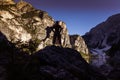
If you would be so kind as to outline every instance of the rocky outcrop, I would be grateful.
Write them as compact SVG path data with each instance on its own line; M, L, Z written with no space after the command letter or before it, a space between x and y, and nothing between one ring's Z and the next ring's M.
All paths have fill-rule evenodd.
M16 47L20 49L20 50L26 52L24 53L32 54L46 47L47 46L53 45L54 34L54 30L53 32L52 28L56 23L52 17L48 15L48 13L44 11L35 9L32 5L24 1L20 1L20 2L14 4L2 5L2 7L0 7L0 30L7 38L11 43L15 44ZM73 39L77 39L75 40L80 42L74 43L75 42L71 43L70 44L70 40L68 32L66 25L63 21L58 21L58 24L62 27L62 31L60 32L61 36L61 46L63 47L67 47L71 48L73 45L78 46L78 45L81 47L77 47L76 51L77 49L80 52L82 52L88 55L88 51L86 46L80 46L81 42L85 45L83 40L81 39L75 38ZM8 2L13 2L13 0L9 0ZM7 2L5 1L2 3L6 3Z
M5 5L11 5L15 4L14 0L0 0L0 6Z
M9 42L5 36L5 35L0 32L0 46L1 44L0 49L0 73L1 77L0 75L0 80L8 80L8 72L9 74L8 69L8 65L12 63L13 61L13 55L15 52L16 51L17 53L17 50L15 50L15 47Z
M0 71L1 77L0 75L0 80L37 80L82 80L106 80L106 78L88 64L81 56L78 51L68 48L58 47L54 46L50 46L46 47L43 49L35 53L36 54L29 55L24 52L23 52L18 48L15 47L15 45L8 41L4 34L0 33L0 44L4 46L0 46Z
M50 29L55 23L55 22L51 16L49 16L47 12L40 10L35 9L32 5L26 2L22 1L19 2L13 5L7 6L9 5L1 5L5 8L1 8L2 10L0 12L0 31L6 36L8 40L16 45L16 47L17 47L23 51L27 52L27 53L31 54L49 45L54 45L52 44L53 36L53 31L50 30ZM61 21L59 21L59 23L63 29L61 33L62 37L61 39L63 48L64 47L70 47L70 43L67 29L65 23Z
M83 37L85 40L93 56L91 57L94 57L90 60L92 60L92 64L98 67L102 70L103 74L113 76L110 79L113 77L115 78L112 80L116 80L120 79L117 77L120 75L118 75L120 71L116 68L112 66L115 65L113 66L117 66L120 64L116 64L120 62L119 59L119 48L118 44L119 46L120 36L120 14L115 14L117 15L114 15L110 17L104 22L98 25L92 29L91 28L90 32L86 33ZM116 71L115 73L113 69L117 70ZM112 57L109 56L112 55ZM110 64L113 63L113 65ZM115 76L116 74L116 78ZM116 46L118 47L115 47ZM112 71L114 72L111 72Z
M86 43L85 45L85 41L84 40L81 36L77 35L70 35L70 42L72 46L72 48L80 52L83 58L87 59L85 60L89 62L89 56L90 58L89 53Z
M120 14L115 14L117 15L114 15L110 17L104 22L98 25L92 29L91 28L90 32L86 33L83 37L85 39L86 43L90 49L94 56L98 56L99 60L95 60L94 64L98 64L96 65L100 66L104 64L106 64L106 61L107 55L105 54L107 50L108 51L113 45L114 44L118 43L118 42L120 39L120 30L119 32L120 28L120 22L119 24L120 18Z
M119 22L120 20L120 14L115 14L117 15L114 15L108 18L105 22L101 23L95 27L90 30L90 32L86 33L83 37L85 40L88 46L88 47L92 48L96 48L99 47L97 48L102 49L106 47L106 45L111 46L115 43L116 43L120 40L119 35L120 37L120 31L119 33L120 27L119 28L120 24Z
M112 65L112 70L109 72L108 77L113 80L119 80L120 78L120 40L119 42L115 44L108 50L107 54L108 54L110 58L107 60L110 65L111 67Z

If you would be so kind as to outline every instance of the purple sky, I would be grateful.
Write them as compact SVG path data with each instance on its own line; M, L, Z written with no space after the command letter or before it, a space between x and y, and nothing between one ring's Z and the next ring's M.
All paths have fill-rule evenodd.
M120 13L120 0L24 0L32 4L35 8L43 10L49 13L49 15L53 17L56 20L61 20L65 22L69 31L70 34L78 34L82 35L89 31L92 27L94 27L98 24L104 21L110 16L114 14Z

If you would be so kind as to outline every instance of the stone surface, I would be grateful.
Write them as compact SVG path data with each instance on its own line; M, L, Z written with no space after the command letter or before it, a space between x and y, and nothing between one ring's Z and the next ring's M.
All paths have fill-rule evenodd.
M22 1L19 2L11 6L2 5L5 7L0 9L2 9L2 11L0 11L0 31L6 36L9 41L17 45L15 46L21 49L21 50L29 53L30 54L31 54L49 45L54 45L52 44L53 38L53 31L48 31L47 28L51 28L55 23L55 22L51 16L49 16L47 12L40 10L35 9L32 5L26 2ZM62 46L65 47L70 47L70 43L67 29L65 23L61 21L59 21L59 23L63 29L61 32L62 38L61 36Z
M120 73L119 67L120 68L119 64L120 62L119 57L120 51L118 50L120 50L119 46L120 42L120 14L117 14L110 16L106 21L98 25L90 30L91 31L87 33L82 37L85 39L86 43L88 46L93 56L92 61L92 65L93 65L101 69L101 72L106 75L110 76L110 80L119 80L119 75L120 77L119 73Z
M119 80L119 52L120 52L117 44L119 44L120 38L120 31L119 33L120 27L119 28L120 24L119 25L120 20L120 16L119 14L111 16L108 20L100 24L94 28L84 36L83 37L85 40L90 50L90 51L94 53L94 57L96 57L96 53L98 57L99 58L96 59L95 64L99 62L96 61L100 61L99 68L100 69L90 66L81 56L87 55L88 57L89 53L87 47L84 42L84 41L81 37L77 35L73 36L68 36L68 31L64 22L59 20L58 24L62 27L62 31L60 32L61 36L61 46L58 45L54 46L50 46L53 45L53 38L54 32L50 29L55 25L56 21L44 11L35 9L32 5L26 2L22 1L19 2L15 4L8 3L13 1L14 0L4 1L4 5L0 6L0 46L0 59L0 80L49 80L82 80L106 80L106 78L98 72L101 72L110 79L117 80ZM74 49L78 50L77 51L73 50ZM114 48L115 45L115 50Z
M50 16L49 16L47 12L40 10L36 9L30 4L24 1L21 1L17 3L12 5L2 5L2 7L0 7L0 30L7 38L10 42L15 44L16 47L20 49L20 50L25 52L29 54L32 54L46 47L47 46L53 45L54 31L53 33L52 27L55 25L56 21ZM73 42L71 45L70 41L69 34L66 25L63 21L58 21L58 24L62 27L62 31L60 32L61 36L61 46L63 47L67 47L71 48L72 46L72 45L81 44L79 42L85 42L83 40L84 39L77 40L78 42L74 44ZM89 54L88 53L86 45L85 47L77 47L76 51L77 49L80 52L80 50L82 50L81 52L85 52L85 54ZM83 41L79 41L81 40ZM58 44L57 46L59 46Z
M78 35L70 35L70 42L72 46L72 48L80 52L83 58L87 59L85 60L89 62L89 57L90 59L89 52L89 51L86 44L85 43L84 39L80 36Z
M14 0L0 0L0 6L3 5L11 5L15 4Z
M109 78L113 80L119 80L120 78L120 40L119 42L113 45L109 50L107 54L108 54L110 58L108 60L108 64L109 62L110 66L112 66L113 69L112 69L108 75Z
M120 38L119 35L120 37L120 30L119 32L120 28L120 22L119 24L120 18L120 14L116 14L116 15L111 16L105 21L99 24L95 27L90 30L90 32L87 32L83 37L85 40L88 46L88 47L93 48L97 48L98 47L100 49L104 48L104 46L105 48L107 44L109 46L113 45L113 44L118 42Z
M91 31L87 33L82 37L86 40L85 41L89 48L91 52L91 54L92 52L94 56L98 56L99 57L95 59L93 63L95 65L99 67L100 66L106 64L106 60L108 56L107 57L106 53L113 45L114 44L118 43L118 42L120 39L120 30L119 32L120 28L120 22L119 24L120 18L120 14L115 14L117 15L114 15L108 18L105 22L101 23L95 27L90 30Z
M29 55L24 52L23 52L18 48L15 47L15 45L8 41L4 34L0 33L0 44L4 46L0 46L0 71L1 77L0 75L0 80L82 80L107 80L105 79L107 78L102 75L85 61L81 56L80 53L75 50L68 48L59 47L53 46L48 46L41 50L35 53L36 54Z

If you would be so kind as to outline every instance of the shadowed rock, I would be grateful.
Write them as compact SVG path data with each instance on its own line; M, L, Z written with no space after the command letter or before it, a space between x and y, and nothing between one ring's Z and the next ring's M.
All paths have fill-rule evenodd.
M1 33L0 34L0 44L4 45L2 46L0 46L0 75L1 73L0 79L3 80L82 80L106 80L106 78L97 71L90 66L81 56L80 53L75 50L68 48L64 48L60 47L52 46L45 47L45 48L30 56L29 55L24 53L25 52L20 51L20 49L16 48L15 45L8 41L6 37Z

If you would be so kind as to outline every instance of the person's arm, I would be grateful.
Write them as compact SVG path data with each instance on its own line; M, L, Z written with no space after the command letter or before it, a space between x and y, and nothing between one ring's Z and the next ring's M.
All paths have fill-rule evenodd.
M63 28L60 26L59 25L60 29L60 33L61 32Z
M54 33L55 31L55 26L51 27L51 29Z

